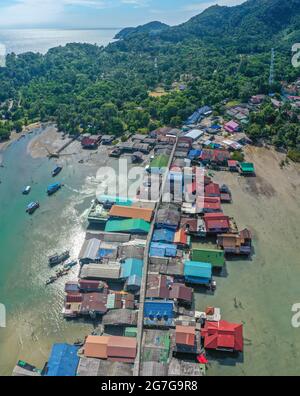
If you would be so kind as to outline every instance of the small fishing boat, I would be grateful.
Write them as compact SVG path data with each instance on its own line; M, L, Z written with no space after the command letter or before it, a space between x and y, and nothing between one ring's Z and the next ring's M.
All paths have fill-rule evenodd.
M29 194L31 190L31 186L27 186L23 189L22 194L24 195L28 195Z
M47 286L53 283L57 280L57 276L51 276L46 282L46 286Z
M40 206L41 205L37 202L32 202L27 206L26 211L29 214L33 214Z
M63 265L65 266L62 268L66 269L70 269L75 266L76 266L78 262L76 261L78 260L74 260L69 262Z
M49 196L54 194L55 193L60 189L62 185L60 183L57 183L49 185L47 189L47 193Z
M49 264L52 266L60 264L67 260L70 256L69 251L66 251L59 255L57 253L49 257Z
M52 177L55 177L56 176L62 171L63 167L59 166L57 166L52 172Z
M56 271L56 275L57 279L67 275L69 272L71 268L67 268L69 269L64 269L58 270Z

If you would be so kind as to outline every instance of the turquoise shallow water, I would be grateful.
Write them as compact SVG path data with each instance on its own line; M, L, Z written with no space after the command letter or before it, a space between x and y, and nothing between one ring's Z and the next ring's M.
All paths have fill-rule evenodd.
M105 164L117 169L118 161L114 159L108 159L103 151L79 153L63 155L58 162L44 158L33 159L27 152L28 142L42 131L37 129L33 134L15 142L1 155L4 168L0 167L0 301L7 308L7 329L0 329L0 375L10 375L18 359L23 359L41 368L47 360L52 344L56 342L73 342L89 334L93 328L91 324L78 321L65 321L61 314L64 297L64 285L66 281L77 278L78 267L73 268L71 274L46 288L45 282L55 270L49 269L47 257L55 252L59 252L70 249L72 259L77 257L83 241L87 225L86 214L97 189L96 176L99 167ZM59 162L63 167L63 171L55 180L64 184L63 188L50 198L46 193L47 186L53 182L51 172ZM26 205L33 200L39 201L41 206L32 217L25 213ZM30 196L24 196L20 193L25 185L32 185ZM70 153L77 152L76 143L70 146ZM86 160L84 164L77 164L83 156Z
M47 255L70 248L73 257L77 256L84 236L85 222L84 213L93 196L93 191L87 191L86 177L95 170L77 166L77 160L63 159L64 171L55 179L66 185L52 197L46 195L46 186L54 181L50 174L56 163L47 159L32 159L27 153L27 144L34 134L12 144L2 155L4 168L0 168L0 246L0 302L7 307L7 329L0 329L0 374L10 374L12 368L18 358L22 358L40 366L44 363L48 355L50 346L54 342L68 340L72 342L90 331L90 325L66 322L62 318L60 313L64 296L62 287L67 277L46 289L45 282L52 272L47 265ZM33 200L39 200L41 207L32 217L25 213L26 205ZM33 187L29 196L22 196L22 187L29 184ZM78 269L74 268L69 278L75 279Z

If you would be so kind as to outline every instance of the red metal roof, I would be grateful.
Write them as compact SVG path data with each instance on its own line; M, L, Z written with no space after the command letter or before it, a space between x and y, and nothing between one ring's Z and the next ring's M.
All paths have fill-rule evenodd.
M219 211L221 211L221 202L219 197L198 197L197 200L197 207L200 208L203 206L203 209Z
M206 196L213 195L220 196L220 189L219 184L213 183L211 183L205 186L205 194Z
M205 149L201 151L200 160L203 161L211 161L215 162L220 163L224 162L230 158L230 154L229 151L225 150L211 149Z
M80 279L79 281L79 285L81 289L88 290L93 289L91 290L98 289L102 289L106 290L108 289L108 285L103 282L104 281L88 280Z
M231 167L237 167L238 163L238 161L234 160L228 160L228 166Z
M83 301L81 305L81 312L86 313L90 312L91 311L95 311L101 313L106 313L107 311L107 306L106 308L107 300L107 294L105 293L100 293L94 292L96 293L87 293L83 294Z
M192 302L193 294L193 289L184 285L185 284L178 283L174 283L171 288L169 298L172 299L179 299L188 302Z
M224 215L223 213L209 213L204 215L204 220L207 231L218 228L219 229L228 229L230 228L230 224L229 217Z
M84 146L89 146L98 144L101 138L97 137L87 137L83 139L81 143Z
M213 322L207 321L204 327L201 332L201 335L204 339L204 347L207 349L228 349L236 351L243 351L243 325L239 324L231 323L223 320L218 322Z
M180 227L183 228L187 228L185 227L189 226L189 231L192 232L197 232L197 226L198 224L197 219L192 218L182 217L181 220Z
M83 298L82 294L80 293L67 293L66 298L66 303L78 303L82 302Z
M146 297L149 298L163 298L161 299L169 298L169 294L170 292L168 286L168 278L166 275L150 274L149 275L147 281L147 286Z

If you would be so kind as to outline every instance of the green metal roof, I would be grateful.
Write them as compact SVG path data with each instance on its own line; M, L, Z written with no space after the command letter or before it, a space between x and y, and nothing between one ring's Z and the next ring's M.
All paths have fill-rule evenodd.
M242 172L249 173L254 173L255 170L254 165L255 164L251 163L243 162L244 163L240 163L240 165Z
M160 155L158 156L152 160L150 164L150 168L161 168L166 167L168 166L169 158L167 155Z
M223 250L205 249L192 249L191 260L194 261L203 262L212 264L213 267L223 267L225 263L225 259L224 252Z
M126 327L125 330L125 334L124 332L125 337L136 337L138 332L137 328L133 327Z
M149 233L151 227L150 223L145 221L141 219L130 219L126 220L110 220L106 223L105 232L134 232Z

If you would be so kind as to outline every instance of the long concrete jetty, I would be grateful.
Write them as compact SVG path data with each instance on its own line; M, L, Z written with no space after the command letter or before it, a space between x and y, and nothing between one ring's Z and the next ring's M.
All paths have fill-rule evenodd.
M139 376L140 374L142 353L143 346L142 344L143 340L144 320L144 305L146 296L147 280L148 279L150 246L152 239L159 209L163 199L163 196L168 178L169 170L171 166L173 160L177 145L178 141L178 136L174 145L172 152L170 156L166 171L163 176L163 180L161 185L160 192L157 204L155 209L150 231L148 235L147 240L146 246L144 254L144 261L143 274L140 291L140 301L139 308L137 330L138 328L137 339L137 343L138 347L137 351L137 355L134 368L134 376Z

